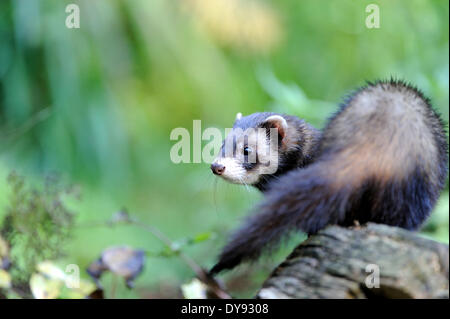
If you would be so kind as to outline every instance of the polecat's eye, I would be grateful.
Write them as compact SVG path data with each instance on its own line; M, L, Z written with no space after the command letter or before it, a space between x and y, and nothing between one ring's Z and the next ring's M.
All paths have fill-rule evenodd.
M245 156L249 155L250 152L251 154L252 150L250 147L244 147L243 153L245 154L243 155L247 155Z

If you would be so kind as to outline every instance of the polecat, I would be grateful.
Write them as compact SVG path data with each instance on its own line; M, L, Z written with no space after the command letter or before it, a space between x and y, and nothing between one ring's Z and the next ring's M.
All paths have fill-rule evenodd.
M255 211L233 235L221 254L218 262L211 270L212 274L234 267L244 261L250 261L259 257L266 248L273 247L292 231L297 230L312 234L330 224L351 225L356 221L362 224L370 221L400 227L411 230L417 229L429 215L444 186L448 169L448 148L443 121L432 108L429 100L417 89L403 82L390 80L370 83L352 93L331 118L322 133L303 121L293 116L270 113L258 113L243 117L238 116L231 132L225 139L221 152L211 166L212 172L234 183L244 183L253 185L265 193L265 198ZM266 148L269 143L269 128L276 128L279 168L268 176L261 165L260 150ZM264 136L244 133L247 128L265 128L268 134ZM256 153L254 163L248 163L248 155L252 152ZM224 151L227 147L233 150L231 155Z

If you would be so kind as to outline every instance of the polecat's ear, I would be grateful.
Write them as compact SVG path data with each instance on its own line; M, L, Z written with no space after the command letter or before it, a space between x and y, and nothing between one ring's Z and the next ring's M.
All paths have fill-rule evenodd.
M267 129L274 128L276 128L281 139L282 141L286 135L286 134L288 127L287 121L281 116L279 115L272 115L265 119L261 126Z
M242 117L242 112L241 114L240 112L236 114L236 116L235 121L240 120Z

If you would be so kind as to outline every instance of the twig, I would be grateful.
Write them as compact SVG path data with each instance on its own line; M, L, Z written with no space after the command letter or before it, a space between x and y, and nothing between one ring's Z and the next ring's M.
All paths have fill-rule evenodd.
M38 124L44 121L50 117L51 113L51 107L46 107L38 112L25 122L18 127L14 129L10 129L9 131L3 133L0 137L0 142L5 141L13 141L23 135L28 131Z
M112 274L111 291L110 299L111 297L111 299L115 299L116 292L117 286L117 276L114 274Z
M143 223L136 218L129 215L125 210L121 210L113 216L112 220L105 222L99 222L84 226L111 226L123 223L133 225L141 228L150 233L166 245L170 250L172 252L179 256L184 263L195 273L197 278L209 288L211 293L218 298L223 299L231 299L231 296L226 292L224 290L219 282L214 278L209 275L207 271L200 266L191 258L180 250L175 248L175 243L157 228L153 226Z

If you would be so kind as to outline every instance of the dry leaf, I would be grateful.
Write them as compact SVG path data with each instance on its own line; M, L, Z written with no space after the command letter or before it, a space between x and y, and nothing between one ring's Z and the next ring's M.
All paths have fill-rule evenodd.
M0 269L0 288L8 289L11 288L12 284L11 283L11 277L9 273L6 270Z
M134 284L133 280L142 272L145 260L145 252L141 250L136 250L126 246L116 246L105 249L99 259L95 261L88 267L87 271L96 281L99 286L98 281L104 271L108 271L108 270L117 275L124 278L128 287L132 288Z

